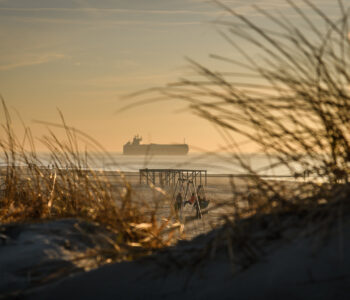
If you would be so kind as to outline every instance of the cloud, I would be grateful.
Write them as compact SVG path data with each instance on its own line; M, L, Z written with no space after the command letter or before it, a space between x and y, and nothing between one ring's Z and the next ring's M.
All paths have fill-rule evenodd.
M297 20L294 22L300 22L302 18L288 2L284 0L219 0L223 5L241 15L253 19L253 18L266 17L259 9L266 12L277 16L276 13L289 19ZM314 4L319 10L324 12L330 19L336 19L340 16L339 13L340 8L337 1L321 0L311 0L310 2ZM317 22L320 18L318 14L308 3L303 0L292 0L293 4L299 8L309 19ZM217 21L223 21L231 17L231 13L227 10L221 7L221 14L218 14ZM203 0L190 0L193 2L201 1Z
M62 59L66 56L65 55L57 53L45 53L47 54L32 55L28 55L19 59L11 58L13 59L7 59L7 62L0 63L0 71L4 71L11 70L17 68L36 65L42 64L57 60Z
M279 0L220 0L221 3L241 14L247 16L261 16L261 13L256 10L254 6L256 6L264 10L268 11L272 11L274 10L282 12L289 12L294 11L292 7L287 1ZM334 8L339 8L337 1L321 0L310 1L315 4L321 10L329 8L330 6ZM303 10L312 10L308 4L303 0L293 0L293 3L298 7ZM206 0L190 0L193 2L202 2Z
M126 14L124 13L133 14L141 14L164 15L211 15L216 13L212 11L206 11L184 10L165 10L129 9L104 8L85 7L77 8L44 8L46 7L38 8L18 8L4 7L0 7L0 11L9 12L64 12L66 13L71 12L86 13L121 14Z
M38 7L34 8L28 7L0 7L0 14L2 22L12 21L23 23L30 23L75 24L80 25L98 24L114 26L143 25L179 26L196 25L202 24L198 19L199 15L215 16L219 11L219 7L217 12L212 10L200 11L185 9L137 9L115 8L75 7L77 8L59 7Z
M187 0L187 2L207 4L203 6L196 5L190 9L151 9L111 8L105 8L82 5L79 7L6 7L4 6L0 7L0 12L38 13L43 12L47 12L78 13L88 13L108 15L118 14L157 15L216 15L223 11L218 5L207 0ZM239 9L248 10L246 9L254 10L253 6L256 5L262 8L287 10L291 9L291 5L287 1L279 0L220 0L220 2L235 10L241 10ZM327 6L331 5L336 7L338 3L332 2L331 4L329 0L317 0L317 6L321 8L325 5ZM304 0L293 0L294 4L301 8L309 7ZM6 0L0 0L0 3L5 3ZM186 7L186 3L184 3L182 7Z
M106 8L85 6L77 7L10 7L0 6L0 16L3 21L7 20L26 23L32 22L37 23L78 24L86 25L93 24L101 24L109 26L138 25L184 26L191 25L199 25L216 18L227 14L224 9L214 3L210 3L206 0L186 0L189 2L196 3L199 5L191 6L191 9L170 9L166 7L164 9L124 8ZM238 13L251 17L263 15L253 7L256 5L265 11L271 11L276 10L284 13L288 13L288 17L296 17L292 7L286 1L278 0L221 0L222 3L233 9ZM303 0L294 0L294 3L301 9L311 9ZM329 0L317 0L317 4L321 9L325 6L330 5ZM206 4L200 7L199 3ZM86 18L88 14L92 18ZM331 4L336 7L336 3Z
M108 19L110 20L102 19L78 19L58 18L36 17L21 17L15 16L17 17L2 17L3 22L6 19L11 21L26 23L40 23L63 24L90 25L94 25L99 24L105 26L119 26L140 25L163 26L177 26L200 25L204 22L196 21L164 21L158 20L160 21L142 20L141 19L135 20L114 20Z

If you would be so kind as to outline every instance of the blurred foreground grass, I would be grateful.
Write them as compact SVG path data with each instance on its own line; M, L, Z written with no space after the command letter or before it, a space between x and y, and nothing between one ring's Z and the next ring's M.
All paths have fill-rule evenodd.
M254 261L259 249L253 235L263 227L271 235L276 237L290 227L297 227L309 234L320 233L324 235L336 223L341 231L343 221L350 211L349 199L350 195L349 177L350 171L350 68L349 13L339 0L340 17L333 21L312 2L305 0L301 2L317 15L319 23L315 24L294 2L288 1L295 14L303 21L308 36L287 19L274 16L258 7L256 11L274 25L275 31L260 27L243 15L222 4L222 8L232 17L234 21L223 23L228 32L221 32L241 57L240 61L218 55L212 55L215 59L232 64L239 72L228 73L210 69L191 60L196 76L150 91L162 94L165 98L186 100L191 111L216 125L232 152L232 158L252 175L245 181L245 188L238 186L234 178L230 181L232 188L232 198L223 204L232 207L232 213L222 215L226 223L223 228L224 232L211 243L213 248L225 238L230 259L235 259L235 252L240 252L241 261L244 266ZM50 152L50 160L55 167L49 170L39 159L35 151L35 144L29 129L25 129L24 140L18 140L11 127L11 118L3 102L6 119L1 140L5 165L1 170L2 183L0 221L6 223L72 217L76 217L97 222L117 232L119 240L114 242L118 258L129 259L175 243L182 226L173 218L157 219L157 207L149 208L146 202L134 202L132 187L121 177L120 188L115 188L110 181L86 166L89 154L81 152L78 141L83 140L101 151L102 147L91 138L66 125L63 116L61 128L66 132L66 140L61 142L51 130L42 140ZM309 173L316 174L320 181L298 182L285 186L265 179L258 175L246 161L240 143L243 139L267 155L279 160L269 167L284 166L295 175ZM251 56L240 47L239 38L263 56ZM325 31L320 30L320 21L324 25ZM243 83L242 78L249 78Z

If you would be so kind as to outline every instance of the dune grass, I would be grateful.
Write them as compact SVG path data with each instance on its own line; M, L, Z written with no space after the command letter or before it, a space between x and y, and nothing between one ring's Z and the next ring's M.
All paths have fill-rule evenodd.
M167 99L175 99L186 102L193 113L216 125L231 151L232 159L239 162L251 176L246 179L246 190L238 189L232 177L233 200L228 204L234 207L234 214L224 216L226 224L221 239L215 239L210 246L215 249L217 243L224 241L231 261L237 257L235 251L242 253L238 264L246 265L256 260L259 250L251 232L263 227L277 236L287 228L295 224L305 231L312 224L316 224L309 233L323 233L335 223L341 228L343 217L349 213L350 123L350 68L349 13L343 2L339 0L339 17L334 21L318 8L315 1L302 0L303 4L318 18L317 22L304 14L303 9L292 1L287 1L290 7L303 23L300 27L285 17L256 8L256 13L266 18L266 23L274 26L265 28L221 3L216 3L233 18L220 23L222 36L232 45L235 54L240 54L240 60L215 54L211 55L219 63L231 64L234 72L213 70L193 60L188 60L196 73L196 77L183 79L163 87L152 89L150 99L145 99L145 93L138 93L142 103L152 102L155 93ZM0 141L7 165L1 170L4 181L2 189L0 220L4 222L20 222L74 216L98 222L120 233L121 242L116 244L116 250L122 245L130 249L142 249L142 254L169 245L175 241L174 229L180 224L156 223L156 211L144 214L143 204L133 202L132 190L126 181L122 179L122 189L114 189L108 179L97 175L92 169L82 167L86 163L76 140L80 137L99 148L98 144L78 131L67 126L62 118L62 128L66 131L67 142L60 141L51 131L43 141L49 149L54 168L49 170L42 165L35 151L34 142L28 129L25 135L26 145L30 145L29 150L13 135L9 113L4 105L7 121L4 127L5 137ZM278 165L286 167L297 178L310 173L318 179L296 183L287 188L261 177L245 159L247 145L271 158L271 169ZM286 222L286 216L293 214L293 218ZM248 216L251 222L243 222ZM19 163L26 167L18 167Z
M238 13L230 7L218 1L213 1L227 13L228 18L217 22L222 36L233 48L234 58L211 54L212 58L216 60L218 65L223 63L232 66L233 72L222 71L210 68L190 59L188 59L196 75L149 91L151 100L155 93L163 95L165 99L174 99L187 102L192 112L216 125L225 140L234 160L239 161L241 166L251 174L262 192L266 192L264 186L268 185L247 161L244 155L251 150L271 157L273 162L266 169L283 166L297 178L311 175L326 184L313 184L314 189L319 189L326 202L330 200L324 189L336 187L349 181L350 155L350 62L349 9L339 0L339 15L336 19L328 17L326 12L320 10L315 1L302 0L300 6L291 1L287 0L293 13L298 17L298 22L291 22L286 16L275 14L257 7L256 14L266 18L257 24L250 18ZM302 11L307 8L313 13L308 16ZM269 194L276 194L272 186L268 187ZM285 202L281 200L282 205L290 205L293 201ZM304 194L310 195L309 187ZM142 96L147 95L147 90Z
M109 253L108 258L112 257L117 260L130 259L150 253L155 250L173 244L177 237L180 225L171 216L169 211L169 218L160 220L156 216L158 207L139 199L135 202L135 192L121 173L112 180L102 171L96 171L88 165L96 159L112 160L100 145L87 135L67 125L61 113L61 124L48 124L48 134L39 140L48 148L48 158L44 159L36 151L36 142L32 135L30 128L24 126L23 138L16 136L13 129L13 121L4 101L1 102L6 121L2 128L0 143L2 164L0 171L0 224L12 223L37 222L53 219L70 218L78 218L97 223L117 233L117 239L110 242L114 245L115 253ZM54 131L53 126L58 127L66 136L60 139ZM91 154L82 150L87 143L94 150Z
M340 233L344 215L349 214L350 128L350 43L349 15L350 7L346 7L344 1L338 0L338 17L331 17L319 8L317 1L303 0L298 4L291 0L287 0L290 11L294 14L293 21L287 16L255 7L255 14L259 16L260 22L237 12L229 4L213 1L226 12L226 18L217 21L220 34L232 47L233 57L216 54L211 54L217 65L224 65L225 72L206 66L192 59L188 60L195 74L162 87L155 88L133 95L137 99L141 96L140 102L136 101L129 106L151 102L161 96L166 100L184 101L194 114L214 124L225 141L234 161L239 163L251 176L246 180L247 188L243 191L236 187L232 177L233 199L231 203L235 212L232 216L224 216L230 236L229 252L238 244L247 245L239 250L249 254L254 247L245 243L250 240L251 227L257 229L255 225L247 226L247 222L241 222L242 218L250 217L250 224L257 224L269 214L269 222L274 224L269 230L281 232L292 224L284 222L286 215L290 213L296 216L294 224L305 230L312 224L318 224L312 233L325 233L332 224L338 224ZM273 181L265 180L246 160L246 151L263 153L273 161L265 170L281 166L287 169L298 179L306 177L306 181L296 182L287 189Z

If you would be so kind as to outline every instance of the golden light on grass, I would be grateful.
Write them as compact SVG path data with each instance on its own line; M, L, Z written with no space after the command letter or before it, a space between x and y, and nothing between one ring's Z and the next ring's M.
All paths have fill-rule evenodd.
M79 151L81 140L94 144L95 149L99 149L101 155L108 157L108 153L104 153L100 145L91 138L68 126L62 115L62 122L61 129L65 131L66 139L61 141L49 127L47 136L41 139L49 151L50 166L35 152L35 141L29 128L26 127L23 140L14 135L12 128L12 119L4 101L2 101L2 107L7 120L2 129L0 144L2 155L3 164L0 171L1 184L0 211L0 222L4 224L9 223L38 222L45 220L67 218L78 218L97 223L115 232L118 237L116 241L111 241L115 246L114 259L119 260L128 259L149 253L157 249L173 244L179 235L173 233L178 231L178 227L170 216L165 220L156 220L157 207L152 207L144 201L134 201L133 190L121 172L111 180L103 171L97 171L90 167L88 161L95 159L94 154ZM135 247L140 248L134 251Z

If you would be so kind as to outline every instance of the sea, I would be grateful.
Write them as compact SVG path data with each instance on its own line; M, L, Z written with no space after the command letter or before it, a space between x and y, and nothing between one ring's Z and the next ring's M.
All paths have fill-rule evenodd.
M285 164L281 164L276 156L261 153L243 154L240 161L231 153L190 153L186 155L176 155L172 156L162 155L153 156L149 155L126 155L116 152L109 152L105 153L89 153L88 155L81 153L79 156L79 167L83 169L92 169L98 171L119 171L127 173L132 172L139 172L140 169L174 169L197 170L207 171L207 175L230 176L249 176L257 174L263 177L269 177L277 179L292 180L305 180L302 166L297 163L290 163L288 168ZM51 168L53 165L52 154L42 152L37 155L41 166ZM308 174L306 179L314 181L324 181L321 178ZM5 158L0 156L0 166L4 166L7 164ZM61 164L60 167L69 169L73 166ZM16 165L26 165L17 159ZM241 166L243 161L246 167ZM317 165L315 161L312 165Z
M93 169L97 171L121 171L126 173L133 172L139 172L140 169L175 169L198 170L206 170L208 175L235 176L250 176L254 173L264 177L281 178L295 180L297 174L302 174L303 168L296 163L290 164L289 168L285 165L280 163L277 157L260 153L247 154L241 155L241 162L230 153L191 153L181 156L170 156L162 155L156 156L144 155L126 155L116 152L110 152L106 153L98 153L80 154L79 165L82 169ZM44 167L52 167L53 163L51 154L42 152L38 154L40 164ZM0 166L6 165L5 160L0 158ZM59 165L63 168L70 168L73 166L67 165ZM18 161L16 161L16 165L26 165ZM242 161L248 167L242 167Z
M114 153L98 154L87 158L87 165L97 170L132 172L137 172L141 169L175 169L198 170L206 170L208 174L235 175L243 175L256 173L262 176L290 177L294 177L295 172L299 172L303 169L295 163L292 170L283 165L279 164L277 157L268 156L264 154L246 154L242 156L243 161L250 169L244 168L240 162L230 153L192 153L182 156L147 156L127 155L112 152Z

